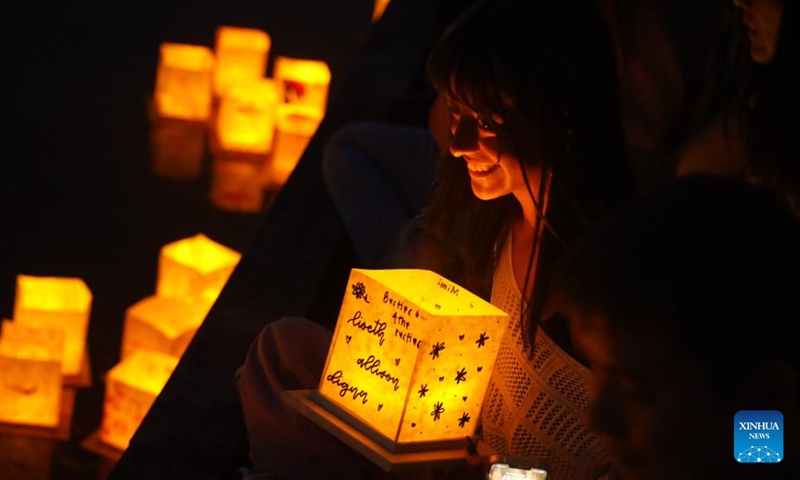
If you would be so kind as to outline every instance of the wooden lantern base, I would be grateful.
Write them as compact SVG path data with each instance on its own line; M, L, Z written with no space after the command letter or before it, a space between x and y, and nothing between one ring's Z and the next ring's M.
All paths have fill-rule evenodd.
M460 447L451 442L443 443L420 444L411 451L400 451L396 448L387 448L387 444L376 439L376 436L365 433L366 426L361 425L357 428L352 425L353 418L340 419L341 412L333 413L320 402L315 390L293 390L284 392L282 400L288 405L365 457L387 472L428 468L448 468L467 465L468 456L465 441L459 441Z
M75 400L75 390L72 388L62 388L61 406L59 416L59 424L54 427L39 426L0 422L0 434L5 435L40 438L56 440L68 440L71 433L71 423Z

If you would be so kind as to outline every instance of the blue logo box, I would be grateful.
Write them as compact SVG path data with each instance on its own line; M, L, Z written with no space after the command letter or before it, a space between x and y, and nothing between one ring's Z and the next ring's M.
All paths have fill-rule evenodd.
M784 423L782 412L775 410L741 410L734 416L734 457L738 463L777 463L783 461Z

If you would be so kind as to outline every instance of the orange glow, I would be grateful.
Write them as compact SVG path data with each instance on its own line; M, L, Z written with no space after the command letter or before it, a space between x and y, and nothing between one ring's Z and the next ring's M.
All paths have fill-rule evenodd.
M391 0L375 0L372 18L373 23L378 21L382 16L386 8L389 4Z
M159 255L158 274L156 286L156 293L160 296L174 296L192 299L198 299L208 295L207 291L217 295L224 286L233 270L240 260L241 254L210 239L204 233L170 243L162 247Z
M267 33L259 29L228 26L221 26L216 29L215 42L216 65L214 75L214 92L218 95L226 94L228 89L237 82L257 80L264 77L271 46L271 38Z
M275 61L274 72L273 76L277 84L280 102L279 115L289 117L295 114L295 107L306 107L316 110L315 117L323 117L326 111L328 95L331 78L331 72L326 62L316 60L292 58L283 56L278 56Z
M179 297L168 297L150 296L135 303L126 310L121 353L121 359L129 358L137 349L151 350L181 358L197 330L204 320L207 309Z
M0 422L49 427L55 427L59 425L63 380L61 365L64 349L64 334L60 329L27 327L9 320L3 320L0 338Z
M257 153L268 154L272 149L273 140L276 120L277 92L274 81L270 79L255 79L257 80L242 81L232 84L221 98L219 110L217 116L216 128L220 146L227 151Z
M328 357L318 390L323 397L356 417L392 442L405 443L461 439L474 434L498 349L509 319L507 314L474 294L435 273L424 270L371 270L353 269L348 282Z
M266 187L278 188L285 184L289 177L296 167L310 141L323 118L323 112L314 106L304 105L281 105L278 111L277 124L272 155L269 161L265 165L263 181Z
M264 205L265 193L261 181L261 173L264 168L264 162L259 163L250 161L217 157L213 161L211 185L209 193L209 199L216 208L233 211L253 213L261 211ZM213 303L216 299L215 295L214 298L209 297L209 301Z
M121 450L126 450L133 435L177 365L178 359L172 356L145 350L137 350L133 354L116 365L108 373L105 380L106 388L102 424L100 430L100 439L105 443Z
M155 94L156 108L159 114L164 117L196 121L207 121L210 117L212 102L212 84L215 61L212 50L205 46L166 42L161 44L159 61L157 71Z
M54 328L64 332L64 353L62 371L65 376L79 375L83 366L86 349L86 339L92 304L92 294L84 281L78 278L62 277L41 277L25 275L17 275L13 320L22 325L39 328Z

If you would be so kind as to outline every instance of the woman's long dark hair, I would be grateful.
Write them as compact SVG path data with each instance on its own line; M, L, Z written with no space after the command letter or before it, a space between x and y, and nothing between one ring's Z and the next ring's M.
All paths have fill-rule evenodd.
M532 333L542 316L548 289L551 266L565 244L583 232L593 220L634 197L636 185L624 150L613 52L606 25L593 0L507 0L479 1L446 31L429 57L428 70L434 87L481 112L505 116L507 108L502 96L513 98L516 110L534 126L523 130L508 125L514 146L530 143L530 137L535 137L539 147L534 155L525 155L517 148L515 153L523 164L542 168L542 186L552 177L549 192L540 189L538 198L529 190L536 204L541 207L548 194L546 215L535 241L534 252L539 247L539 257L525 325ZM510 195L491 201L478 200L473 194L464 161L445 154L441 160L438 192L427 212L430 228L455 254L459 280L466 287L488 299L498 255L520 210L518 202Z

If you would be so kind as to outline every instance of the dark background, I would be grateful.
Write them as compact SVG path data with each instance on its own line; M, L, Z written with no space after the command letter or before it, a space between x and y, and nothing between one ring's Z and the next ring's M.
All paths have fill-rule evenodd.
M69 440L49 442L0 435L0 479L31 478L48 473L52 479L102 478L107 472L109 462L79 445L100 426L104 388L102 375L118 361L125 308L154 292L159 248L167 243L202 232L218 242L245 253L265 213L238 213L217 209L208 200L210 158L206 158L201 176L191 180L160 179L151 173L148 139L150 126L146 106L154 86L159 44L166 41L213 46L215 29L222 24L265 29L272 37L271 59L278 55L325 60L332 70L331 97L335 94L368 33L373 4L370 0L274 0L219 2L182 2L169 0L138 2L24 2L6 10L2 23L3 72L2 145L0 196L0 317L11 318L17 274L82 277L94 295L88 338L92 372L92 387L78 389Z

